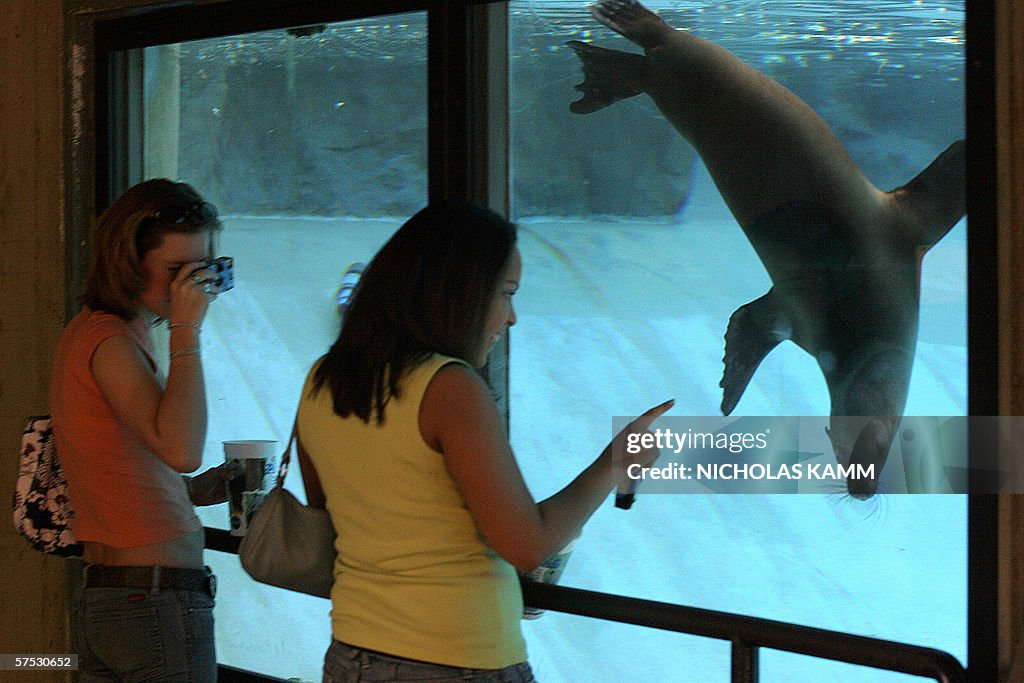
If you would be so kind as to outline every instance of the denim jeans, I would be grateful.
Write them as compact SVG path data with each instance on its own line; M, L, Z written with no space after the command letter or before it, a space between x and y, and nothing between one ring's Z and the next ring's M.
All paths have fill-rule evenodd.
M411 660L350 646L335 640L329 648L325 657L323 683L339 683L405 681L417 681L423 683L536 683L528 662L495 670L460 668Z
M214 599L206 593L186 590L164 590L155 592L137 588L79 587L75 595L72 616L73 647L79 655L79 683L116 680L130 683L141 681L158 681L168 683L214 683L217 677L213 615Z

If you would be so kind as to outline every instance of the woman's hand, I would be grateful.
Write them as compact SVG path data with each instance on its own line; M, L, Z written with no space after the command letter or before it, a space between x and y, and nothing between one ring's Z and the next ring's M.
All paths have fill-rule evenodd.
M240 476L242 472L241 467L237 460L232 460L209 469L193 477L186 477L186 482L190 499L194 505L199 506L213 505L225 502L227 498L226 483Z
M170 321L174 323L199 324L203 322L208 308L209 302L216 298L216 294L207 292L205 286L206 282L202 276L206 262L198 261L185 264L179 270L170 287L171 311Z
M601 458L610 459L614 466L619 482L626 478L630 467L637 465L644 469L652 465L660 455L660 450L655 447L644 447L642 436L647 433L649 428L653 421L669 410L676 402L672 399L652 408L631 422L612 439L602 453Z
M653 447L645 447L643 438L652 422L675 404L673 399L651 409L629 424L614 438L602 454L603 459L611 458L614 471L619 480L615 500L616 508L629 509L634 501L636 488L639 482L638 474L635 470L639 465L640 473L655 462L661 451ZM647 442L654 443L653 439Z

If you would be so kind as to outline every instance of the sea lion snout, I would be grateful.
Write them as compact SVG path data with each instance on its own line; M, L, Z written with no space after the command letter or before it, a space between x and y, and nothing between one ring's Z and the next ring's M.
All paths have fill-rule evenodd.
M887 461L893 438L894 419L877 417L844 417L833 417L831 427L827 432L839 463L848 473L846 484L849 495L860 500L871 498L877 492L879 477Z

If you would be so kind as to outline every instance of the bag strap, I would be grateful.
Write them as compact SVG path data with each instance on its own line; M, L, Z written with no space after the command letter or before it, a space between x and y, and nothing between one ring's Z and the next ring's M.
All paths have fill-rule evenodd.
M296 417L293 423L291 434L280 459L276 484L277 487L282 487L289 468L292 447L296 440L297 422L297 412Z

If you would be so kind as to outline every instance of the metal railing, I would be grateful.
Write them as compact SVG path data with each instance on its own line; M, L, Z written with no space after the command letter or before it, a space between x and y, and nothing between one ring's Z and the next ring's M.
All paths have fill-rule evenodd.
M759 679L759 649L765 648L930 678L943 683L962 683L966 681L966 671L953 656L940 650L765 619L541 583L523 580L524 599L530 606L578 615L723 640L731 642L731 683L757 683Z
M523 580L522 584L524 600L529 606L581 616L723 640L731 643L731 683L759 683L759 650L765 648L929 678L942 683L966 683L966 671L952 655L936 649L766 619L723 612ZM207 528L207 548L237 555L240 539L223 530ZM272 678L235 670L230 680L277 681Z

